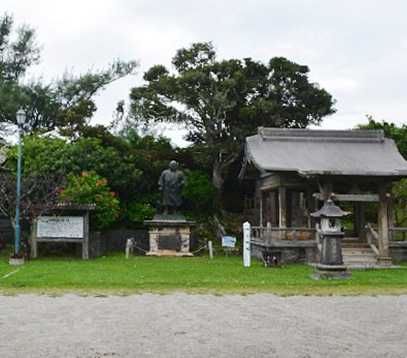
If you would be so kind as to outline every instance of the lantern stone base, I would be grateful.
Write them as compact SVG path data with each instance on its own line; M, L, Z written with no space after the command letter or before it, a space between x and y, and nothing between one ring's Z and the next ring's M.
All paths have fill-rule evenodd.
M344 265L330 265L318 264L317 267L316 271L312 274L312 278L317 280L324 279L346 279L351 277L351 274L347 271L347 267Z
M159 256L182 257L192 257L193 255L190 251L191 233L191 229L195 224L195 222L183 220L147 220L143 223L149 227L149 243L150 247L149 252L145 255L150 256L154 256L161 257Z

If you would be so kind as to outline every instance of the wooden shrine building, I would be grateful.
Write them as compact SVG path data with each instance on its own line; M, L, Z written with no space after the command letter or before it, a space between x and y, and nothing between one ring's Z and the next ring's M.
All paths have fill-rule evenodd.
M382 130L320 130L264 128L260 127L257 134L246 139L245 153L241 176L247 183L251 183L251 193L248 197L246 215L253 227L254 241L254 252L274 248L284 248L286 256L300 255L303 261L318 261L318 226L309 215L321 207L324 202L330 198L338 204L353 212L351 228L347 228L344 242L350 246L353 253L357 250L371 259L368 263L372 266L377 263L391 263L391 252L390 248L394 230L391 207L392 203L391 192L392 182L407 176L407 163L399 153L393 140L386 139ZM375 225L371 225L367 219L367 208L371 218L374 210ZM359 258L357 264L367 264ZM299 254L298 248L302 248L303 253Z

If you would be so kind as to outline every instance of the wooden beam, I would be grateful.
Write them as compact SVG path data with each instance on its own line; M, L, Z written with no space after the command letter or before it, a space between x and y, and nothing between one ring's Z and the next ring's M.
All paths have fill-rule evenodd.
M358 202L379 202L379 195L375 194L334 194L331 198L332 200L337 201ZM325 199L321 193L314 193L313 196L319 200L322 201Z
M49 242L58 243L82 243L83 241L83 239L71 238L37 238L37 243L40 242L44 243L45 242L46 242L51 243Z

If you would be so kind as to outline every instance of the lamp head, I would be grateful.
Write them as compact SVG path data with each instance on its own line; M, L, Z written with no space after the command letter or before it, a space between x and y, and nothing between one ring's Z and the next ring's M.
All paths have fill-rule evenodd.
M24 125L26 118L26 114L25 112L21 107L16 114L17 122L18 126L20 126Z

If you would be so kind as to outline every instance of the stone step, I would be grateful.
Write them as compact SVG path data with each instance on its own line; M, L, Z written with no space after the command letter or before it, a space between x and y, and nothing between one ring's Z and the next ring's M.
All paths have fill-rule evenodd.
M377 258L362 258L358 257L360 258L355 258L351 259L343 258L343 262L346 263L364 262L376 262L377 260Z
M363 250L361 251L371 250L371 247L369 246L342 246L342 250Z
M376 259L377 257L377 256L373 254L374 255L368 254L370 255L344 255L342 254L343 259L346 260L344 259L354 260L360 258L365 259L363 258L370 259Z
M370 264L362 263L353 263L351 264L345 264L345 265L348 269L359 270L372 268L376 268L377 266L377 264L375 263L368 263Z
M374 253L370 252L368 253L342 253L342 256L345 257L376 257L376 255Z
M356 258L354 259L343 259L343 261L345 264L348 263L368 263L375 262L378 260L375 258Z
M342 249L342 254L346 255L347 254L351 255L355 254L360 255L370 254L374 254L374 252L370 248L368 249L360 249L362 250L354 249L348 249L346 250Z
M370 247L369 244L365 243L360 243L354 242L356 243L342 243L342 247L349 248L354 248L352 247L361 248L365 248Z
M353 250L342 250L342 254L345 255L370 255L370 254L374 255L374 253L373 251L369 249L370 250L357 250L351 249Z
M342 256L351 257L359 256L360 257L367 257L374 256L375 258L376 254L375 253L371 251L365 252L352 252L342 251Z

